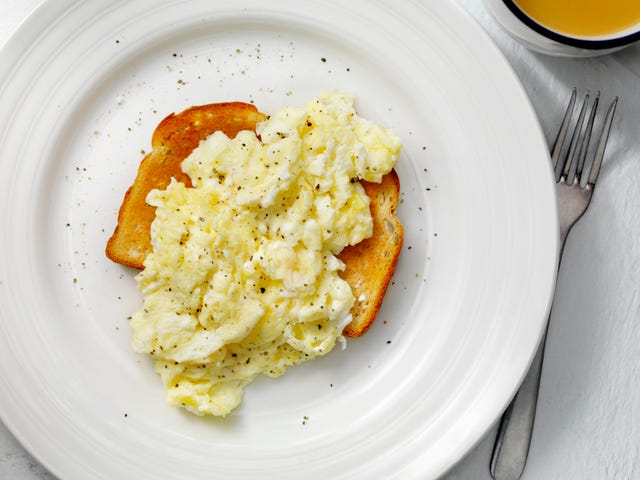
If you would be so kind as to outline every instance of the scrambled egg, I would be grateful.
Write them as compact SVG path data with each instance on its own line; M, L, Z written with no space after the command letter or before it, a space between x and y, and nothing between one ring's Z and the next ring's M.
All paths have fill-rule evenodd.
M157 209L151 232L153 249L136 281L144 297L142 308L132 316L134 351L151 355L167 392L168 402L196 414L228 415L241 401L244 386L261 373L276 378L288 367L327 353L343 338L341 332L351 320L350 310L354 301L350 286L337 274L345 266L336 256L345 246L355 244L372 235L372 220L369 209L370 201L358 180L377 182L395 166L401 143L394 133L355 114L353 96L330 92L302 107L282 109L257 127L257 134L244 130L231 140L219 131L206 138L182 164L183 171L191 177L193 189L175 180L164 190L151 191L146 201Z

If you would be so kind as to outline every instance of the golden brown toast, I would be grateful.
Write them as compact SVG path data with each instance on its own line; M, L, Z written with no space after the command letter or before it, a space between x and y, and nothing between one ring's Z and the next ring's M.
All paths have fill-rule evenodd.
M150 233L151 224L155 216L155 209L146 203L146 195L153 189L165 189L172 177L190 187L190 178L181 171L181 162L198 146L199 142L215 131L221 131L231 138L235 137L238 132L244 130L255 130L256 124L268 118L250 104L239 102L227 102L192 107L177 115L172 114L163 119L155 130L152 137L152 151L143 158L134 182L125 195L118 214L118 223L112 236L108 241L106 248L106 256L115 262L139 269L143 268L144 259L152 251Z
M178 114L171 114L161 121L152 136L152 151L143 158L134 182L125 195L119 211L117 226L106 247L106 256L115 262L142 270L145 258L152 251L150 229L156 210L146 203L147 194L153 189L165 189L172 177L188 186L192 185L189 177L181 171L181 163L198 145L200 141L216 131L221 131L232 139L241 130L255 130L256 125L267 117L250 104L239 102L229 102L192 107ZM361 182L372 201L370 205L373 221L373 236L354 246L345 248L338 257L347 265L341 275L350 285L356 300L351 312L354 320L343 331L346 336L357 337L365 333L375 318L394 270L401 249L403 230L395 214L399 195L399 181L396 172L384 176L381 184Z
M346 247L338 256L345 264L345 269L339 274L350 285L356 300L351 312L353 318L343 331L344 336L358 337L364 334L372 324L380 308L390 280L396 267L403 241L403 227L395 214L399 199L400 185L397 173L393 170L388 174L383 176L381 183L361 182L367 194L371 198L370 208L373 220L373 232L372 236L355 245Z

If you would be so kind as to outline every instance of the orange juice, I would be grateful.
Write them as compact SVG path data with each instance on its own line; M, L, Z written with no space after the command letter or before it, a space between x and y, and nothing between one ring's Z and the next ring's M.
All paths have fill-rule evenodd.
M632 28L640 23L640 0L514 0L515 4L534 21L556 32L571 36L588 37L606 36Z

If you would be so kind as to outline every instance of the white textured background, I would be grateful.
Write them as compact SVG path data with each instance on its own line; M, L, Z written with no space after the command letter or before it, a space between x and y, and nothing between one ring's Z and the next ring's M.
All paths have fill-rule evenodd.
M590 59L564 59L548 57L525 50L501 32L484 11L480 0L456 0L480 22L508 58L530 96L548 139L552 142L572 86L583 92L601 90L606 104L617 94L621 101L600 180L589 210L570 234L560 270L547 346L534 438L523 480L636 480L640 476L640 44L612 55ZM0 480L54 480L52 476L22 448L0 422ZM450 480L489 480L488 467L495 431L491 432L445 479ZM0 0L0 46L38 4L39 0Z

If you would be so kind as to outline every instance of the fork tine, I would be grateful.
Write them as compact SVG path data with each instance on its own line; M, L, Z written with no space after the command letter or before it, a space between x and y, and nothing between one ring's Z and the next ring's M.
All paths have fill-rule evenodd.
M552 148L551 157L553 168L556 168L558 161L570 122L577 96L577 89L574 88L571 95L570 100L567 106L560 129L558 133Z
M575 126L571 139L569 149L563 162L559 162L555 169L557 183L563 176L568 177L569 172L571 165L574 161L575 157L576 147L579 140L580 134L584 120L587 106L589 99L589 94L587 93L582 104L578 119Z
M580 182L584 166L587 153L588 153L590 141L592 134L597 109L599 104L600 92L597 92L597 94L592 105L587 125L585 128L583 139L581 143L578 159L574 172L576 181ZM570 184L568 181L569 186L573 184L573 178Z
M500 422L489 466L491 477L495 479L502 478L514 479L519 478L525 467L530 448L530 444L535 423L536 405L540 400L538 396L547 333L545 333L527 374L519 390L505 411ZM590 157L589 167L584 161L589 141L583 139L578 161L583 163L585 176L580 173L580 182L589 177L589 184L585 186L565 183L566 178L562 174L566 167L574 172L579 166L554 165L555 171L560 177L556 185L559 227L559 255L562 256L567 236L575 224L587 210L603 159L616 108L619 101L617 96L607 111L595 155ZM580 116L580 120L572 139L573 149L580 133L588 97L587 95ZM590 136L594 121L595 109L599 99L598 95L592 105L586 130ZM559 156L558 150L562 150L562 146L554 145L553 151ZM565 130L566 115L561 130ZM574 89L572 98L576 97Z
M593 188L597 180L600 170L613 121L613 120L618 102L618 97L615 97L608 110L603 125L601 134L597 146L595 155L593 160L588 179L588 184Z

